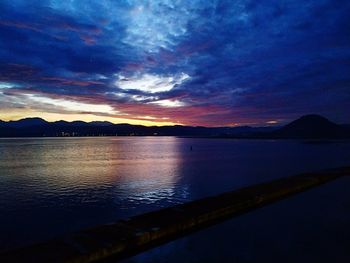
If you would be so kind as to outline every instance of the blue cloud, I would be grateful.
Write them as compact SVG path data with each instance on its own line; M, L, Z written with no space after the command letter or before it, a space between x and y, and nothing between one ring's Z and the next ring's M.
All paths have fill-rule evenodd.
M223 125L234 122L264 122L271 119L289 119L305 113L317 112L342 122L349 120L350 79L350 1L331 0L263 1L252 0L228 1L85 1L23 1L5 0L0 3L1 16L0 21L0 82L13 84L15 94L34 93L57 98L64 97L73 100L102 102L118 109L123 113L137 115L147 111L160 117L158 101L182 101L168 105L182 105L176 109L164 108L164 115L180 119L182 123L194 124ZM170 89L158 89L154 92L148 92L150 83L161 83L166 86L167 81L173 83ZM148 88L137 87L128 89L118 86L120 76L132 80L125 86L144 85ZM182 73L190 77L184 81L176 80ZM4 93L0 93L0 102L6 100Z

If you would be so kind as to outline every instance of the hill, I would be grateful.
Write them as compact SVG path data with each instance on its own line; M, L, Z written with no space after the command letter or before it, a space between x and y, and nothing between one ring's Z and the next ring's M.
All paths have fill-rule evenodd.
M23 119L16 121L3 122L2 125L7 125L8 127L17 128L23 128L36 126L49 124L48 123L48 122L40 118L26 118L24 119Z
M148 126L124 124L113 124L109 122L90 122L76 121L70 122L64 121L48 122L39 118L29 118L16 121L12 121L6 122L0 121L0 137L17 137L66 136L98 136L102 135L107 136L128 136L132 135L137 136L152 136L156 135L161 136L184 136L207 137L217 137L232 136L237 137L246 136L258 132L265 132L274 130L276 127L251 127L247 126L237 127L217 127L185 126L178 125L172 126Z
M320 115L305 115L298 119L277 130L272 133L273 136L279 138L318 138L341 138L350 137L350 132L346 127L337 124Z
M232 138L279 139L327 139L350 138L350 130L349 125L339 125L319 115L306 115L282 127L251 127L247 126L235 127L217 127L185 126L176 125L174 126L148 126L124 124L115 124L108 122L88 122L78 121L70 122L64 121L48 122L39 118L29 118L16 121L10 121L8 122L0 121L0 137L40 137L45 136L49 137L62 136L156 136L184 136L199 137Z

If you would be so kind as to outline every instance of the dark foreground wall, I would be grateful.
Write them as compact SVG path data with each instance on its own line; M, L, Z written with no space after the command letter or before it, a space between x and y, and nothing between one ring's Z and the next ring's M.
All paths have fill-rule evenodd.
M282 199L292 195L346 175L350 175L350 166L316 173L309 173L280 179L270 182L248 187L242 189L164 209L131 218L127 220L118 221L114 224L100 226L75 233L62 238L0 254L0 262L106 262L119 259L172 240L176 238L227 219Z

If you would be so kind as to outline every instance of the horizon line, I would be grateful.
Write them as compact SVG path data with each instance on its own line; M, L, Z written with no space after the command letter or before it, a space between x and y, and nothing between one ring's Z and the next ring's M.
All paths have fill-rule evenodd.
M267 122L259 124L257 123L238 123L234 125L211 126L199 125L188 125L179 123L179 124L173 123L175 124L166 124L162 125L152 124L147 125L145 124L140 124L124 122L113 123L113 122L105 120L94 120L88 121L76 119L74 120L66 120L62 119L51 121L46 119L42 117L34 116L28 116L30 117L26 117L6 120L0 119L1 122L7 122L5 123L16 122L28 119L39 119L49 123L65 122L67 123L82 122L87 124L96 123L108 123L112 125L128 125L133 126L156 127L174 127L178 126L185 127L191 127L214 128L227 128L250 127L278 127L291 121L293 120L289 120L281 122Z

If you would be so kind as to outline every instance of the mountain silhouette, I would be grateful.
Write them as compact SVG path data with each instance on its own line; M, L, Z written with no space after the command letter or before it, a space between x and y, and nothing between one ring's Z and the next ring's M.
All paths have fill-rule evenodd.
M349 131L344 127L333 122L322 116L314 114L309 115L305 115L281 128L272 133L275 137L284 138L336 138L349 137Z
M16 121L10 121L8 122L0 121L0 137L35 137L48 136L52 137L59 136L121 136L127 136L131 135L140 136L148 136L152 135L165 136L180 136L203 137L230 138L255 138L266 139L270 138L277 139L313 139L327 138L331 139L346 138L350 138L350 130L349 125L339 125L319 115L306 115L282 127L252 127L248 126L234 127L219 127L183 126L179 125L171 126L148 126L124 124L115 124L108 122L92 122L76 121L70 122L64 121L48 122L39 118L28 118Z
M178 125L170 126L148 126L124 124L115 124L104 121L103 122L97 121L92 122L76 121L70 122L64 121L48 122L39 118L28 118L17 121L12 121L6 122L0 121L0 137L22 137L61 136L97 136L101 135L112 136L119 135L123 136L128 135L148 136L152 135L167 136L185 136L208 137L223 137L232 136L236 137L247 136L253 133L274 131L277 127L251 127L247 126L235 127L217 127L185 126Z
M7 123L8 127L17 128L33 127L34 126L44 125L48 124L48 122L40 118L36 118L36 117L34 118L27 118L16 121L11 121L7 122ZM2 124L3 126L6 122L3 122Z

